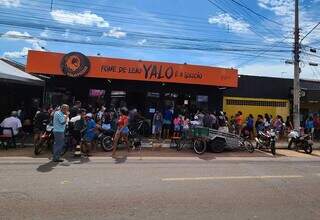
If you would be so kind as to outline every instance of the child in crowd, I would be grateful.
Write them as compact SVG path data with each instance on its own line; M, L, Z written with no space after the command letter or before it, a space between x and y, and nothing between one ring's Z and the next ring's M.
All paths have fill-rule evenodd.
M157 111L156 111L153 118L153 133L156 139L160 139L161 137L163 122L163 117L161 112Z
M176 118L175 117L173 122L174 126L174 132L173 137L179 137L181 132L181 128L183 124L182 118L179 114Z
M93 114L91 113L87 113L85 117L86 125L86 129L84 137L84 138L86 142L84 147L83 145L83 153L88 156L90 156L90 152L92 148L93 144L93 142L95 139L96 135L95 131L96 125L96 123L93 118Z
M186 116L182 116L182 126L183 136L184 138L187 137L190 127L190 119Z

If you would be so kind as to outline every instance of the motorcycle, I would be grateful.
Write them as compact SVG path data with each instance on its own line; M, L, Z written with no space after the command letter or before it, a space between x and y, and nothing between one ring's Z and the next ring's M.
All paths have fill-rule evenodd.
M107 125L106 127L102 126L100 130L100 133L98 137L98 142L101 146L103 150L107 152L113 150L113 142L116 131L112 129ZM133 147L133 149L136 148L141 147L141 140L140 133L144 123L144 121L143 120L138 122L135 126L129 126L129 130L128 137L129 146ZM120 137L118 144L123 144L124 140Z
M299 131L293 130L288 134L289 141L288 139L288 149L291 149L293 143L296 151L300 150L304 150L306 154L311 154L313 150L312 145L313 145L313 141L311 140L311 136L307 134L303 135L300 135Z
M276 148L275 148L277 136L276 132L272 129L269 131L259 131L256 138L255 137L256 144L256 148L259 149L266 149L266 150L270 149L272 154L275 155L276 155Z
M41 134L40 139L35 145L34 153L35 155L39 155L45 148L49 148L52 149L53 144L54 140L53 135L53 126L51 124L47 124L46 127L45 131Z

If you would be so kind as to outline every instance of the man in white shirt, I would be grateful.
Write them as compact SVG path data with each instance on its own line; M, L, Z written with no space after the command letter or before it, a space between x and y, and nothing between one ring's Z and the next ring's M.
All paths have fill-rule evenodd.
M4 119L1 124L1 127L8 128L12 128L14 136L18 135L20 127L21 129L22 127L22 125L20 119L16 116L18 116L18 113L15 111L14 110L11 114L11 116ZM3 135L11 136L12 135L10 130L6 129L3 130Z

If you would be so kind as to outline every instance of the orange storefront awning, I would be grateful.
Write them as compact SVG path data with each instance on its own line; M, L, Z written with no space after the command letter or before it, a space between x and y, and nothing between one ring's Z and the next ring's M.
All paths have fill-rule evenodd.
M81 76L86 77L113 79L146 81L172 83L191 84L205 85L225 87L238 87L238 71L235 69L230 69L204 66L184 64L178 64L161 62L145 61L141 61L100 57L95 57L91 56L87 57L80 53L75 52L68 54L48 52L38 51L29 51L27 60L26 71L29 73L36 74L79 77Z

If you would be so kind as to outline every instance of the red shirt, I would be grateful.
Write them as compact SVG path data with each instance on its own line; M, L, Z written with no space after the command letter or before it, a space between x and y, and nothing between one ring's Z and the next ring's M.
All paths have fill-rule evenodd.
M235 121L237 125L242 125L242 116L240 115L236 117Z
M118 127L121 128L122 128L126 125L128 124L128 116L124 115L121 115L119 118L117 124L118 122Z

